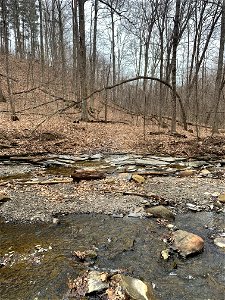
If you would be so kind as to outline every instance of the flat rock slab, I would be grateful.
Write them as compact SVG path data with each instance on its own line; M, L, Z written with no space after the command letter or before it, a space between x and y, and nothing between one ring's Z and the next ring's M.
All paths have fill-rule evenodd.
M172 248L177 251L184 257L185 257L192 254L198 253L202 251L204 246L204 240L199 236L189 232L181 230L176 230L172 235L173 243Z
M209 164L210 163L208 163L205 161L191 161L187 163L187 167L188 166L192 168L197 168L205 166Z
M159 157L161 156L150 156L150 158L157 160L158 160L170 163L185 161L187 160L186 158L178 157L163 156Z
M148 166L146 165L158 166L162 166L169 165L169 162L164 161L160 160L152 159L136 159L135 162L136 165L145 166L145 165Z

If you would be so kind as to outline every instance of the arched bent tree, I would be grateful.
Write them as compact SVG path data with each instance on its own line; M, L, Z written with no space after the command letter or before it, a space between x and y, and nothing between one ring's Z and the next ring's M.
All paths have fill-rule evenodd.
M139 80L151 80L159 82L164 85L168 87L173 94L174 97L174 89L169 83L165 81L155 77L143 76L139 76L125 80L122 81L113 85L102 87L104 88L99 89L94 91L90 94L84 99L78 102L73 102L75 103L71 105L70 104L68 108L72 107L75 105L76 105L84 100L86 101L94 95L94 94L103 92L103 91L112 89L124 84L134 81ZM187 129L187 122L186 115L182 101L180 95L175 90L175 95L178 100L180 106L182 117L183 126L186 131Z

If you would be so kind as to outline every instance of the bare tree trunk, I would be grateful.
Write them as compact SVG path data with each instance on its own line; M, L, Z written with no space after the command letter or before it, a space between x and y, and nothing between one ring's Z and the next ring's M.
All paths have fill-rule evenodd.
M96 78L96 67L97 49L97 30L98 12L98 0L95 0L94 5L94 21L93 38L93 46L92 50L91 67L91 80L90 84L91 90L92 92L95 88ZM91 101L91 107L95 106L94 105L94 98L92 98Z
M8 96L11 112L11 117L12 121L14 121L18 120L18 117L16 115L15 108L15 104L12 98L11 86L9 70L9 44L8 29L7 10L6 4L6 0L1 0L2 16L3 27L4 39L4 48L6 64L7 83Z
M199 21L197 25L196 26L196 34L195 36L193 49L191 63L190 71L188 81L189 85L188 86L187 98L189 102L195 82L196 81L203 61L211 39L213 33L218 20L220 16L219 9L220 5L219 2L215 3L216 7L212 17L211 25L209 29L207 34L206 39L204 46L203 47L201 38L202 34L202 28L205 9L205 4L207 4L207 2L205 2L201 11ZM197 58L198 58L196 62L195 72L193 75L194 65L194 59L196 56L196 52L199 52L200 46L203 50L200 56L200 52L197 56ZM195 13L197 18L198 13L197 12L197 11Z
M6 102L6 100L3 93L2 89L1 80L0 81L0 102Z
M172 44L172 59L171 63L172 71L172 112L171 129L171 133L176 132L176 124L177 110L176 106L177 104L176 97L177 99L176 90L176 82L177 68L176 64L177 54L178 40L179 32L180 12L180 0L176 0L176 11L174 21L173 37Z
M40 26L40 54L41 64L42 76L42 80L43 82L44 70L44 49L43 32L43 11L42 0L38 0L39 6L39 10Z
M78 5L77 0L72 0L72 4L73 20L73 88L76 96L80 94L79 67L78 62L79 64L79 33L78 24L77 5Z
M56 41L56 14L55 12L56 0L52 0L51 13L51 27L50 25L51 33L51 55L53 68L55 69L57 64L57 51L58 49Z
M223 0L222 8L221 21L221 29L220 40L219 55L218 62L217 75L216 77L214 99L215 99L214 110L212 133L217 133L218 131L219 124L218 115L218 109L220 101L222 89L224 84L222 78L223 73L224 57L225 36L225 0Z
M80 81L81 87L81 91L82 107L81 120L86 121L88 121L88 116L87 99L86 101L87 93L87 87L86 66L86 54L85 33L85 19L84 6L85 0L78 0L79 16L79 65Z
M114 12L112 5L111 8L110 12L111 20L111 46L112 64L112 84L114 85L116 82L116 64L115 47L115 29ZM112 95L112 101L115 101L115 98L116 94L114 89L113 88Z
M106 88L105 90L105 108L104 117L106 123L108 120L108 92ZM108 86L109 79L110 69L110 65L109 65L107 73L106 86Z
M62 4L60 0L57 1L58 17L59 35L59 40L60 46L59 46L61 61L61 62L62 82L61 80L62 88L62 92L63 98L65 93L65 88L66 70L66 64L65 51L64 38L64 34L63 19Z

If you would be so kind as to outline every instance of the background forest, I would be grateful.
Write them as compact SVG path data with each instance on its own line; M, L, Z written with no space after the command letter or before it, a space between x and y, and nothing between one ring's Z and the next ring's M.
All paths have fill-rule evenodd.
M224 55L225 33L225 0L101 0L1 0L0 23L0 49L1 101L7 103L1 105L1 113L10 112L12 120L17 120L22 115L38 115L49 118L59 113L73 116L74 120L110 121L117 115L123 121L120 112L126 113L130 117L129 122L136 122L138 116L161 127L169 127L171 132L176 132L177 124L182 124L185 129L193 125L198 135L198 128L204 126L211 129L213 134L225 126L225 107L224 94L225 74Z

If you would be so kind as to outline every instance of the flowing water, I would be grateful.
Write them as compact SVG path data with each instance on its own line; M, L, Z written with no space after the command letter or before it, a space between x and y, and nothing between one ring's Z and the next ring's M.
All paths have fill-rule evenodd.
M205 247L204 252L196 256L185 259L175 257L167 261L160 258L160 252L166 247L162 239L168 234L168 230L163 226L158 225L154 219L116 218L100 215L71 215L62 217L60 225L48 224L10 224L2 223L0 228L1 248L0 254L2 261L0 272L1 293L1 299L5 300L58 299L62 299L67 290L68 278L76 278L82 271L88 268L96 268L100 270L111 270L121 269L133 276L156 284L155 292L159 299L168 300L187 300L191 299L200 300L225 300L225 252L216 246L210 237L216 232L224 228L225 220L224 215L202 212L177 216L175 224L178 228L191 231L205 238ZM87 265L76 260L73 255L73 251L95 249L99 255L93 265ZM4 266L3 260L7 261Z

